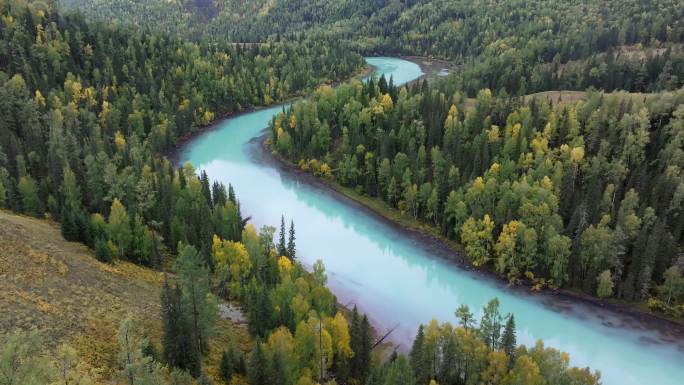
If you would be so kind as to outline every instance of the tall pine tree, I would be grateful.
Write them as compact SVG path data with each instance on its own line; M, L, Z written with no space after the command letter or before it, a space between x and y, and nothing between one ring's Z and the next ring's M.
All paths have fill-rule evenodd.
M368 319L365 315L361 318L355 305L352 314L352 319L350 331L350 346L354 354L350 362L350 367L351 377L355 379L360 383L365 383L370 371L370 365L372 342L371 338L370 325Z
M410 361L416 375L417 383L422 384L427 384L430 379L430 367L429 362L426 362L425 345L425 337L423 324L419 326L418 332L415 338L409 355Z
M201 372L201 363L198 350L195 345L190 328L189 319L183 312L183 308L181 302L182 293L180 288L176 284L172 288L165 275L164 285L162 289L161 296L162 339L163 359L168 365L186 370L196 378Z
M269 363L265 352L261 345L261 342L257 341L255 348L250 357L248 371L249 383L252 385L269 385Z
M191 333L195 341L195 346L199 353L205 353L208 349L208 339L213 333L215 320L217 317L217 305L209 290L209 271L202 259L198 251L192 246L186 246L182 251L176 261L176 270L183 290L182 299L183 308L190 320L191 329Z
M514 316L512 313L508 318L502 336L501 344L502 348L509 357L509 366L512 367L514 363L515 356L517 343L516 338L515 323Z
M281 216L281 222L279 236L279 241L277 247L277 251L279 256L287 256L286 236L285 234L286 232L284 216Z
M289 232L289 235L287 245L287 255L290 259L294 260L296 256L295 233L294 221L291 221Z

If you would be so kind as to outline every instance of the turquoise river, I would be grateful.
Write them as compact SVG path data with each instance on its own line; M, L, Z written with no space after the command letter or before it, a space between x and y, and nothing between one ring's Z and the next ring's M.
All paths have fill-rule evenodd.
M553 296L528 294L524 289L512 289L494 279L462 268L446 259L431 244L401 230L345 199L280 167L264 154L258 141L271 118L285 107L277 106L228 118L185 144L179 153L179 159L207 172L211 179L233 184L240 199L243 213L251 216L255 225L278 225L282 214L296 223L298 256L304 265L310 267L317 258L324 261L332 289L342 304L355 304L366 313L381 331L400 325L389 337L404 350L408 349L419 324L434 318L440 321L455 321L454 310L460 304L467 304L478 312L490 298L499 297L504 313L515 313L519 342L529 344L540 338L548 345L569 353L573 365L601 370L603 384L612 385L654 384L663 385L684 384L684 349L682 341L669 341L661 333L647 330L635 320L594 306L559 300ZM400 58L366 58L379 74L392 75L396 84L403 84L424 75L418 65Z

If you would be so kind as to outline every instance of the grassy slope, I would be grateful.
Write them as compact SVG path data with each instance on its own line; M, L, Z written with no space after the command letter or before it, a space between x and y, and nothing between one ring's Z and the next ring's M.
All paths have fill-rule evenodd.
M111 377L115 370L118 347L116 336L120 320L131 314L144 328L145 332L158 347L161 331L159 294L162 283L162 273L121 261L111 265L98 262L88 248L82 244L65 241L61 235L58 226L48 221L16 215L0 210L0 310L0 331L38 329L44 334L48 350L63 342L67 342L79 351L81 358L93 367L103 369L104 378ZM251 342L243 326L234 324L226 320L219 320L217 327L217 335L205 363L208 372L215 375L222 349L233 338L243 347Z

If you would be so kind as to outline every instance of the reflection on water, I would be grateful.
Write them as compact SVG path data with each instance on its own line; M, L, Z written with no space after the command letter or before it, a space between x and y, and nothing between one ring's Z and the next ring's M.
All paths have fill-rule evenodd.
M356 304L381 328L387 329L399 323L399 327L390 338L408 348L418 325L434 317L441 321L454 321L453 311L460 304L465 303L478 313L487 301L496 296L501 300L503 311L515 313L519 326L519 342L529 344L540 338L545 339L546 344L570 353L573 365L586 366L601 370L604 384L677 384L684 375L684 352L677 349L679 343L661 343L666 337L656 332L642 330L636 320L592 306L568 302L551 295L530 295L520 288L509 288L503 283L478 273L465 270L441 256L443 251L402 231L371 214L321 188L283 170L263 158L256 138L274 115L285 107L277 106L224 120L216 127L187 144L180 157L206 171L211 178L233 184L240 198L244 212L249 213L257 226L278 224L282 213L297 224L298 256L307 267L319 258L324 261L329 275L329 283L341 302ZM417 65L403 60L388 58L375 58L368 60L398 84L414 79L422 74Z

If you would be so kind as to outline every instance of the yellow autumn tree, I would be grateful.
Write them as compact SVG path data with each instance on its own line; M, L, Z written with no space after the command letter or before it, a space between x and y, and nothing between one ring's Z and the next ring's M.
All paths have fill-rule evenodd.
M578 164L582 163L583 160L585 155L585 151L583 147L574 147L570 152L570 159L573 163Z
M482 374L482 378L486 384L501 384L508 373L509 358L504 351L490 351L487 357L487 367Z
M210 124L214 119L215 114L211 111L210 110L206 110L202 115L201 120L201 125L205 126L206 125Z
M491 143L495 143L499 141L500 139L500 130L498 126L496 125L492 125L490 129L487 132L488 141Z
M510 371L506 379L503 383L514 385L540 385L545 383L545 381L541 374L538 366L533 359L526 355L517 358L514 366Z
M543 155L549 151L549 142L548 138L544 135L537 133L531 143L531 145L533 149L535 154L539 154Z
M299 321L305 318L309 312L311 308L310 303L305 296L300 293L294 296L292 300L291 307L294 314L295 321Z
M515 123L514 125L507 128L507 132L509 136L513 139L517 139L519 135L522 128L521 124L519 123Z
M306 321L299 322L296 328L295 335L295 355L302 369L306 368L317 374L328 370L332 364L333 353L332 340L330 333L322 327L322 320L312 314ZM321 369L321 363L324 365Z
M497 175L499 172L501 168L500 164L496 162L495 162L490 166L489 173L493 175Z
M261 240L257 232L256 228L253 224L249 223L244 228L242 232L242 243L247 251L250 257L254 260L260 257L262 253L262 249Z
M36 90L34 99L37 104L42 107L45 107L46 103L45 99L40 90Z
M445 120L444 126L445 132L448 131L453 132L453 131L456 127L458 119L458 111L456 106L452 104L450 108L446 119Z
M281 326L271 333L268 338L266 346L267 351L271 354L279 353L281 357L286 358L293 357L294 353L295 343L294 338L287 327Z
M334 354L338 357L346 358L347 359L351 358L354 354L350 346L350 338L348 322L344 316L338 311L334 318L326 318L326 326L332 338Z
M229 273L228 277L233 288L236 289L247 279L251 271L252 265L249 255L243 243L223 240L215 235L212 244L212 257L217 270Z
M114 142L116 147L118 151L122 151L125 148L126 144L126 140L123 134L119 131L118 130L115 134Z
M497 256L497 270L502 274L505 270L508 260L512 259L515 252L518 236L518 232L525 226L517 220L513 220L508 223L504 224L496 245L495 244L495 249Z
M297 127L297 119L295 114L292 114L290 117L288 124L291 129L296 129Z
M326 163L323 163L320 168L320 175L325 178L327 179L331 179L333 178L332 171L331 167Z
M477 220L472 217L468 218L461 228L461 240L464 246L466 254L475 266L480 266L486 264L489 260L491 256L491 251L493 242L492 233L495 224L487 213L482 219Z
M288 258L284 256L281 256L278 260L278 266L281 277L288 276L290 276L293 266L292 261Z
M393 108L394 104L392 99L390 95L385 93L382 97L382 98L380 103L382 107L384 112L386 113L390 112Z

